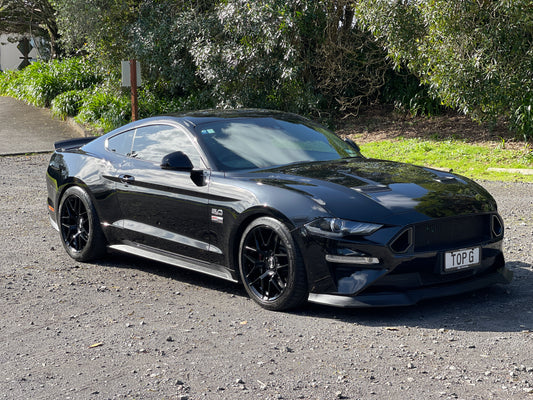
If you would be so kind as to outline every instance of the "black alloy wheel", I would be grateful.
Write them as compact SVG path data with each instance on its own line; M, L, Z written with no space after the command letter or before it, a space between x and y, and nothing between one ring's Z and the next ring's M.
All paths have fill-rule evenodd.
M282 310L299 306L307 300L308 293L305 269L298 249L287 227L275 218L263 217L252 222L244 232L240 245L239 258L239 263L241 278L250 297L264 308L271 310Z
M101 257L105 254L105 241L98 218L89 196L84 190L76 186L67 189L64 194L60 203L58 219L61 238L64 247L69 255L76 260L84 262Z

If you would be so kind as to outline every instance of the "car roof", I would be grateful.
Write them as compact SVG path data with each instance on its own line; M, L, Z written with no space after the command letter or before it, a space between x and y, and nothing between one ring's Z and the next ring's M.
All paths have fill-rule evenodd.
M187 122L195 126L227 119L243 119L266 118L271 118L294 122L309 123L312 121L298 115L286 112L260 109L215 109L213 110L206 110L169 114L165 116L168 117L175 118L181 121Z
M131 122L113 130L102 136L106 138L141 126L162 123L177 123L189 129L190 133L195 135L195 127L205 124L220 121L226 121L229 119L234 119L249 120L257 118L270 118L294 123L315 125L311 120L293 113L272 110L260 109L212 109L205 110L165 114L146 118Z

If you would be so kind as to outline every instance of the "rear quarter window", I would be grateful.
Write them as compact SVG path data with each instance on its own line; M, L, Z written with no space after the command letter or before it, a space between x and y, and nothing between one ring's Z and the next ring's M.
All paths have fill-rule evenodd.
M131 156L132 149L134 130L131 130L126 132L119 134L107 139L106 145L106 149L111 152L122 155L127 156Z

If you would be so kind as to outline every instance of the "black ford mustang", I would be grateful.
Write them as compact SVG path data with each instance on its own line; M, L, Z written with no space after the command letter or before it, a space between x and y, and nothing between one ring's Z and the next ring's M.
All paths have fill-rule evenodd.
M497 283L508 283L513 275L505 267L501 248L504 228L494 199L479 185L461 176L426 168L363 157L355 143L342 140L321 126L297 115L260 110L199 112L150 118L129 124L100 137L58 142L47 171L48 205L50 219L69 255L80 262L102 257L109 248L243 283L251 298L266 309L279 310L298 306L307 301L348 307L402 305L412 304L424 299L461 293Z

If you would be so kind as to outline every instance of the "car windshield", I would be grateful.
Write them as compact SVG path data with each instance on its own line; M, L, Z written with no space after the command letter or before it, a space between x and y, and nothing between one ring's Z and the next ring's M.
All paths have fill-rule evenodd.
M343 158L358 157L359 153L350 145L342 140L333 133L318 125L301 121L292 122L270 118L255 118L251 119L229 119L198 125L196 129L203 146L210 154L219 170L230 171L246 169L265 168L302 162L325 161Z

